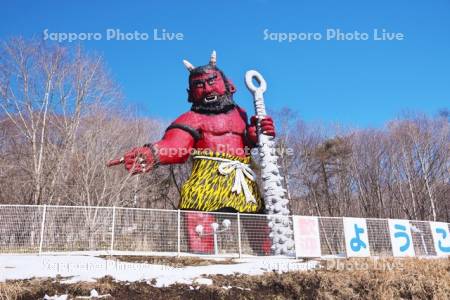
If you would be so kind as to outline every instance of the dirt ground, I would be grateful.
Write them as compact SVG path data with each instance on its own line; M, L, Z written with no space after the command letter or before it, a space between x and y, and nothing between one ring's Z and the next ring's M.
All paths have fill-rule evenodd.
M240 275L227 276L217 275L208 277L213 280L213 284L208 286L178 284L163 288L154 287L151 282L117 282L113 279L108 277L103 278L94 283L85 283L67 284L61 283L62 278L22 280L0 283L0 299L42 299L44 295L69 294L69 299L84 299L76 296L87 296L94 287L100 294L108 294L112 295L101 299L235 299L450 299L450 258L444 259L391 259L373 260L365 259L331 260L324 261L321 268L308 271L298 271L280 274L275 271L258 276Z
M217 264L233 264L238 263L233 258L221 259L205 259L197 257L191 256L172 257L158 256L123 256L99 256L99 257L111 260L116 260L124 262L137 263L144 263L153 264L168 265L173 267L196 266L203 266Z

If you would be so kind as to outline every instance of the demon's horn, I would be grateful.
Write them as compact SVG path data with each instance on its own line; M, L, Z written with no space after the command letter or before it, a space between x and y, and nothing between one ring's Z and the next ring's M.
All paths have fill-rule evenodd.
M188 61L187 60L183 60L183 63L189 72L190 72L194 69L196 68Z
M211 66L215 66L216 65L217 57L216 52L214 49L211 54L209 65L210 64Z

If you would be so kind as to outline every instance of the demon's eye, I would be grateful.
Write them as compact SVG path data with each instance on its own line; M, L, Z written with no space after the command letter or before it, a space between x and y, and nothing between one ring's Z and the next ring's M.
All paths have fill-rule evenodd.
M204 83L199 81L200 82L196 82L194 83L195 87L200 88L204 87Z
M207 77L207 81L208 85L212 85L215 84L216 78L217 80L217 75L215 74L213 75L208 78Z

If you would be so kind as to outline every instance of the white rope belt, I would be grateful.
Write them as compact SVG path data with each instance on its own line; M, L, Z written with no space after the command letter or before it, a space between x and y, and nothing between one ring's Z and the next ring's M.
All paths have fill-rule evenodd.
M256 176L249 166L239 161L222 158L205 156L194 156L194 159L204 159L217 161L221 162L219 165L218 170L221 175L227 176L234 171L236 171L234 183L231 191L239 195L243 190L247 203L256 203L255 199L251 192L245 179L246 176L250 181L255 181Z

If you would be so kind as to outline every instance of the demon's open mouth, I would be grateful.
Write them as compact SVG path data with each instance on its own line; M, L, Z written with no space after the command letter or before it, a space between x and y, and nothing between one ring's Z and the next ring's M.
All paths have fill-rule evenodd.
M206 96L204 99L205 103L209 103L217 101L218 97L217 95L208 95L210 96Z
M213 92L203 97L201 101L193 101L191 109L193 111L206 114L214 114L227 112L231 109L235 107L235 104L232 98L232 95L226 93L222 95L217 95L219 94Z

